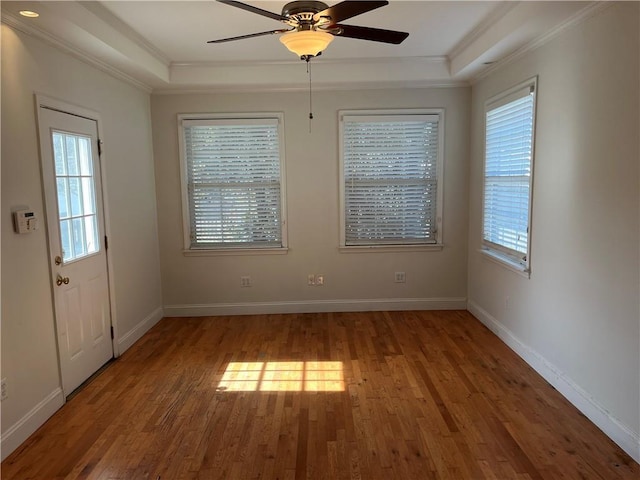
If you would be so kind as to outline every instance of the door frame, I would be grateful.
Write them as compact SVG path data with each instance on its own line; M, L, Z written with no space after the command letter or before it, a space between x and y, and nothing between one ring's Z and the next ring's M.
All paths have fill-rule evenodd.
M99 143L103 138L102 121L99 113L95 111L73 104L63 100L40 94L36 92L34 96L36 113L38 139L43 131L40 109L44 108L75 116L81 117L96 122ZM105 248L107 276L109 292L108 297L110 308L110 324L113 331L112 345L113 357L116 358L120 356L117 339L118 339L117 317L115 311L115 288L113 280L113 261L109 248ZM105 237L110 238L110 217L108 208L107 183L105 164L106 153L103 151L98 154L99 172L101 179L102 208ZM53 279L53 255L51 251L48 224L44 222L46 226L47 246L50 275ZM44 196L45 187L43 173L41 168L41 184L43 196L44 217L48 218L47 206ZM61 369L60 348L56 333L56 342L60 382L62 378ZM57 323L57 317L55 309L55 287L51 283L51 290L54 319ZM40 140L38 140L38 144L41 166L43 161Z

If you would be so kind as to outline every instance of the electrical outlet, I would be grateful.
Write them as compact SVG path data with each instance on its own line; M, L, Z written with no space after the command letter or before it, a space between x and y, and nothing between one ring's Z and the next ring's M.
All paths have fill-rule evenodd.
M7 387L7 383L6 378L0 381L0 401L4 401L8 396Z
M307 282L308 286L323 286L324 284L324 275L322 274L308 274L308 278Z
M249 276L241 276L240 280L240 286L243 287L251 287L252 285L251 277Z
M405 283L406 281L406 277L405 272L395 272L395 283Z

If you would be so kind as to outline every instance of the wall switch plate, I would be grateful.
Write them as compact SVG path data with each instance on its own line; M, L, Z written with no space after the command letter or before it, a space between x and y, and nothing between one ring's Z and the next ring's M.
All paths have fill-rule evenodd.
M308 286L314 286L316 285L316 281L315 276L314 274L309 274L308 277Z
M395 272L395 283L405 283L406 281L406 277L405 272Z
M322 274L316 274L315 278L315 282L316 286L323 286L324 284L324 275Z

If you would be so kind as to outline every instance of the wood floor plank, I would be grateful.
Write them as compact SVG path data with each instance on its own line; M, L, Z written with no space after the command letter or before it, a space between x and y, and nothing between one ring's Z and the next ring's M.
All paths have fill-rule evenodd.
M463 311L421 311L232 316L164 319L66 403L64 407L1 464L1 475L4 480L106 479L187 480L284 480L495 479L587 479L620 480L640 478L640 467L474 317Z

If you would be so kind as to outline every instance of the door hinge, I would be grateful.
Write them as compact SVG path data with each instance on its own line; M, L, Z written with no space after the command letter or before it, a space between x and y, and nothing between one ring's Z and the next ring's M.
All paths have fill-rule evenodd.
M98 155L101 156L102 152L102 141L99 139L97 139L97 143Z
M110 326L110 332L111 338L113 341L114 337L114 330L113 326Z
M110 248L108 246L108 238L105 234L104 240L105 244L105 249L106 249Z

